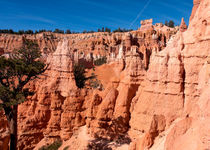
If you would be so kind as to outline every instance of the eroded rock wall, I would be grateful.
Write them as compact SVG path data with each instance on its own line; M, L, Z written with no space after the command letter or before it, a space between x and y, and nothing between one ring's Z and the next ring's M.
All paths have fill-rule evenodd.
M209 73L210 67L209 63L210 55L210 42L209 33L210 26L208 23L210 19L210 5L208 0L204 0L196 3L196 12L194 7L188 30L184 32L178 32L173 40L163 51L152 54L150 61L149 69L145 77L145 86L140 94L137 95L138 99L133 111L130 122L131 128L131 135L134 134L137 140L137 142L133 149L143 149L147 148L156 149L165 149L169 150L184 149L210 149L209 134L210 129L208 126L210 117L209 116L209 101L210 93L205 91L209 89L210 78ZM164 124L165 125L164 130L157 129ZM156 122L154 127L154 121Z

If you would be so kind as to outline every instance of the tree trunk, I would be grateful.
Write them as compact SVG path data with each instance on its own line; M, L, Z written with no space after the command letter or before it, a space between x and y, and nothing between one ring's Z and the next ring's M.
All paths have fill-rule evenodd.
M10 150L16 150L17 148L17 106L12 106L12 108L10 107L4 108L4 109L8 122L10 134Z

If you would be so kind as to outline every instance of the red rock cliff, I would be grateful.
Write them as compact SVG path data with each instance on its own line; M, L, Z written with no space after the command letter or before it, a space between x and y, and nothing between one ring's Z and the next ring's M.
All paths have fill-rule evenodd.
M210 2L207 0L203 0L195 3L189 26L186 32L178 32L172 42L162 51L157 53L153 53L150 60L149 70L146 72L144 83L140 86L136 96L137 101L131 114L131 118L130 122L131 128L131 135L135 135L136 143L133 149L143 149L147 148L156 149L167 149L171 150L192 149L196 150L203 149L210 149L210 144L209 140L210 136L210 129L208 125L210 120L209 114L210 102L209 84L210 82L210 63L209 65L210 53L209 49L210 47L210 27L209 23L210 17Z

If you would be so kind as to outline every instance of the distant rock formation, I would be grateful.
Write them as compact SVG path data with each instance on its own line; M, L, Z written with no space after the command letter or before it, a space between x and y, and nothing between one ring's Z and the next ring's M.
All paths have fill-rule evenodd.
M179 29L182 33L183 32L187 30L187 26L184 20L184 18L182 18L181 23Z
M142 31L149 30L153 30L154 29L153 26L152 22L153 24L153 19L149 19L147 20L143 20L140 22L141 26L139 30Z
M80 63L88 68L92 68L94 60L99 59L106 56L108 62L118 61L119 58L125 58L125 53L131 50L131 46L135 45L140 48L141 53L144 53L145 50L147 55L146 58L149 59L150 54L153 50L160 51L166 46L166 42L170 39L171 36L177 32L176 29L168 29L167 27L159 25L160 26L153 26L152 23L152 20L147 20L142 22L143 26L145 26L145 30L140 30L124 33L99 33L77 34L71 34L67 35L47 32L33 35L20 35L4 34L0 34L0 44L6 54L8 55L15 49L21 46L25 38L32 40L37 42L43 54L44 59L46 59L48 55L56 51L59 42L65 38L68 42L69 51L71 51L72 56L75 63ZM153 30L147 30L146 26L152 26L152 29ZM147 64L144 66L148 66L148 62Z

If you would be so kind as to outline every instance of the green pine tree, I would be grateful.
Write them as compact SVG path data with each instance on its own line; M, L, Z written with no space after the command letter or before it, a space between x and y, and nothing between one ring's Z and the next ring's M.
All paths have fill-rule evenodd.
M40 58L41 54L41 53L37 44L29 40L24 40L22 47L18 50L15 51L13 55L12 54L9 58L1 57L0 58L0 109L3 109L7 119L9 125L10 133L10 150L16 150L17 140L17 109L18 105L26 100L28 96L35 94L32 92L27 88L25 88L25 85L32 80L36 78L46 70L47 66L42 62L38 60Z

